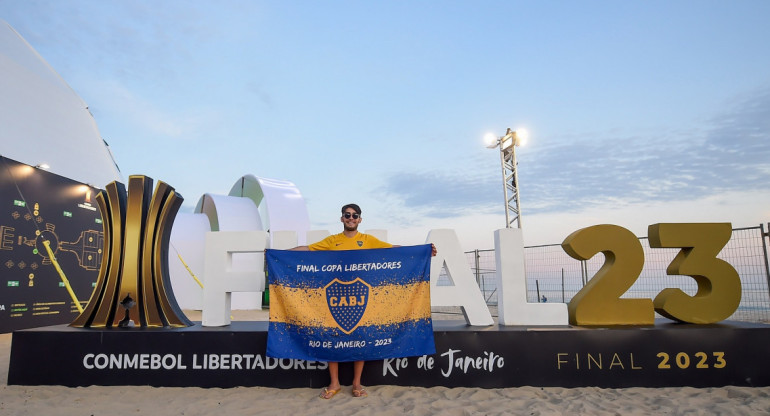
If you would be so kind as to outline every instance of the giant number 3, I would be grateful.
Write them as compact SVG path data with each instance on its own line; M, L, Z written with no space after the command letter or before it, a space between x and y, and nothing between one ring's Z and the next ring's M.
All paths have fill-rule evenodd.
M702 324L714 323L725 319L732 315L738 307L741 299L741 285L739 275L729 263L716 257L729 240L732 231L730 222L715 224L656 224L648 227L650 246L654 248L668 248L681 247L682 249L667 268L667 275L688 275L695 279L698 286L697 292L692 298L679 289L671 288L665 289L658 294L654 301L655 310L661 315L677 321Z
M588 260L600 252L605 255L605 262L597 273L582 290L575 295L568 305L570 323L574 325L651 325L655 322L653 310L666 317L682 322L702 324L714 323L728 318L739 306L741 295L740 279L732 265L715 257L731 238L731 223L701 223L697 224L656 224L648 227L651 248L683 248L667 268L668 275L687 275L694 278L698 286L697 292L693 297L676 288L667 288L660 292L653 302L649 299L621 299L622 295L633 285L641 273L644 261L644 253L639 241L630 231L616 225L598 225L575 231L564 240L562 246L569 255L578 260Z

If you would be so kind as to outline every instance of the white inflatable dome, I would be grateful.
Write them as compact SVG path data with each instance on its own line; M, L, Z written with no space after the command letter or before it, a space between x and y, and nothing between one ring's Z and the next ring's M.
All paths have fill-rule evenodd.
M123 181L120 172L105 141L101 137L87 105L53 69L8 23L0 19L0 155L33 166L47 165L49 171L68 178L100 188L115 180Z

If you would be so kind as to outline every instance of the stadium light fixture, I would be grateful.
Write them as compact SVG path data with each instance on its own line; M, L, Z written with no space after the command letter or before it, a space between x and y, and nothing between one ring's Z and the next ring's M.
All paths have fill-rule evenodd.
M521 228L521 208L518 181L517 162L515 148L526 144L528 137L526 130L521 129L514 131L508 128L505 135L498 137L489 132L484 138L488 148L499 148L502 172L503 189L505 204L506 228L511 228L515 220L517 228Z

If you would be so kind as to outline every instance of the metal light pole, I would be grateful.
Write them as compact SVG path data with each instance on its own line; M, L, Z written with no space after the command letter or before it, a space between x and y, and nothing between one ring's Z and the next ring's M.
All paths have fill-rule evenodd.
M493 137L487 148L499 148L502 171L503 189L505 204L506 228L513 228L512 225L516 221L517 228L521 228L521 213L519 189L518 185L517 162L515 148L524 144L526 137L526 133L521 130L518 133L508 128L506 134L500 137Z

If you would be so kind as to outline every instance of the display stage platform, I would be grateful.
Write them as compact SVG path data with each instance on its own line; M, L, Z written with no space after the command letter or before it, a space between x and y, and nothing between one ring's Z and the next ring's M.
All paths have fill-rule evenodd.
M523 386L550 386L569 387L594 386L610 388L687 386L700 387L733 385L746 386L770 386L770 362L766 346L770 343L770 325L730 322L711 325L685 325L662 320L649 327L586 328L568 327L471 327L460 321L435 320L434 325L436 355L367 362L363 378L366 385L393 385L497 388ZM193 327L178 329L116 329L106 330L71 328L65 325L14 331L12 341L8 384L84 386L93 385L136 385L213 387L262 386L283 388L324 386L329 382L325 363L265 357L268 322L235 321L228 327L202 327L199 322ZM352 365L344 362L339 368L343 384L350 381Z

